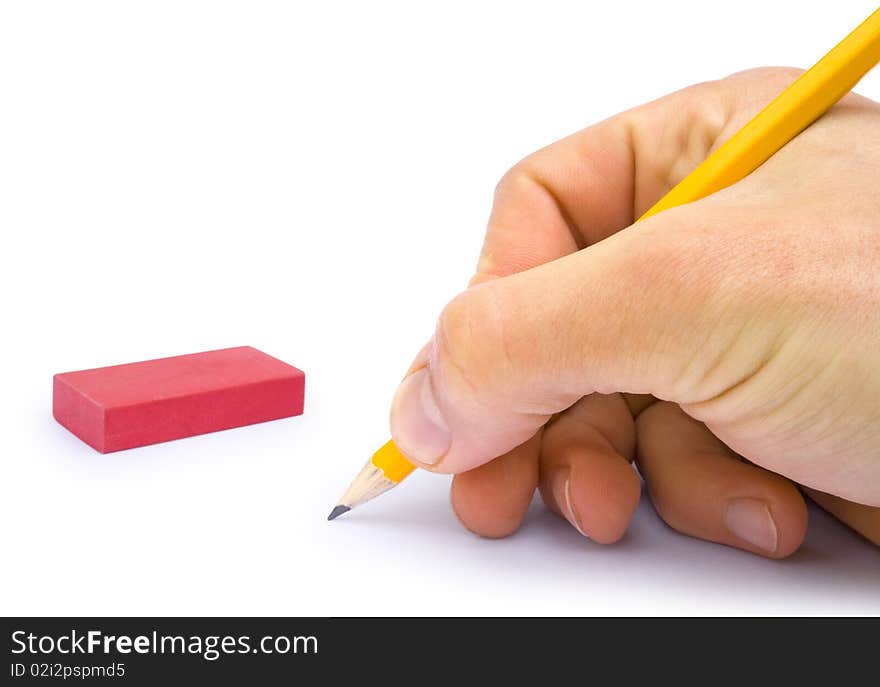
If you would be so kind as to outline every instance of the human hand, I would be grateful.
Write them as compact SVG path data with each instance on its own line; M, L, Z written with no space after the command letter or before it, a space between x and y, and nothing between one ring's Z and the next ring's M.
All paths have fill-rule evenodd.
M760 69L692 87L604 121L536 153L516 165L499 183L482 253L470 288L445 307L431 342L417 356L395 397L390 422L395 443L408 457L425 469L453 473L452 507L466 527L486 536L504 536L517 530L537 486L548 506L596 542L611 543L622 536L637 505L642 485L629 462L635 459L658 513L677 531L773 557L787 556L801 544L808 517L799 484L816 502L880 545L880 131L880 104L851 94L746 179L703 200L666 211L631 226L642 213L798 76L794 69Z

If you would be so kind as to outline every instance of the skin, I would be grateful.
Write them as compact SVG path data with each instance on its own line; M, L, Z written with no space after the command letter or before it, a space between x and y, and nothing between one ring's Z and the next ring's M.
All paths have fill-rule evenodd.
M807 528L806 495L875 544L880 544L880 191L880 104L851 94L746 179L707 198L632 225L633 221L797 77L796 69L758 69L689 88L606 120L537 152L515 165L498 184L485 241L470 287L450 302L440 316L435 335L417 356L393 401L391 432L402 451L424 469L453 474L452 506L465 527L487 537L507 536L519 528L536 487L549 508L594 542L613 543L624 535L642 492L636 464L659 515L678 532L779 559L798 549Z

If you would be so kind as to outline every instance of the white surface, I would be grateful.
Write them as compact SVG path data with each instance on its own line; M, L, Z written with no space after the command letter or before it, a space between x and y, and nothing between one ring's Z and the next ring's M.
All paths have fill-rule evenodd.
M0 460L0 614L237 614L880 613L880 553L817 511L803 550L780 563L675 535L643 504L625 541L611 548L590 544L536 503L521 533L506 541L482 541L458 527L446 503L447 478L418 473L405 486L331 525L323 519L361 463L386 438L388 405L396 383L444 305L471 275L496 179L526 153L610 114L690 83L765 64L808 65L876 7L869 0L800 7L804 15L792 22L795 3L741 2L734 8L704 2L424 3L8 2L0 10L0 222L3 229L3 454ZM51 418L51 376L57 372L243 344L251 344L307 370L307 410L301 417L101 457ZM880 98L880 74L874 72L858 91Z

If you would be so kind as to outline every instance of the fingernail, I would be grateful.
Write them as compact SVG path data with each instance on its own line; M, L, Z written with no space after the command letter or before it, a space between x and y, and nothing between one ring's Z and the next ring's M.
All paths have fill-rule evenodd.
M738 498L729 501L725 516L725 523L727 527L734 535L758 548L771 553L776 551L778 536L777 529L767 505L761 500L749 498Z
M570 487L571 479L567 478L564 486L565 500L565 504L568 515L568 519L578 532L584 537L588 537L581 527L579 518L573 507L571 497Z
M554 480L553 490L555 499L565 517L574 528L583 536L589 538L589 537L583 530L580 523L580 519L573 506L571 494L571 486L570 473L567 470Z
M435 399L428 369L422 368L409 376L400 384L392 404L391 424L393 439L404 454L415 461L430 465L436 464L450 448L452 437Z

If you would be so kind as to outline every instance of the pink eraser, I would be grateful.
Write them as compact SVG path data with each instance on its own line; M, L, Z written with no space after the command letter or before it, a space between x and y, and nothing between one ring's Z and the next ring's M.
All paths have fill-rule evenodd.
M106 453L236 427L303 414L305 377L302 371L251 347L237 347L225 349L54 375L53 414L57 421L99 452Z

